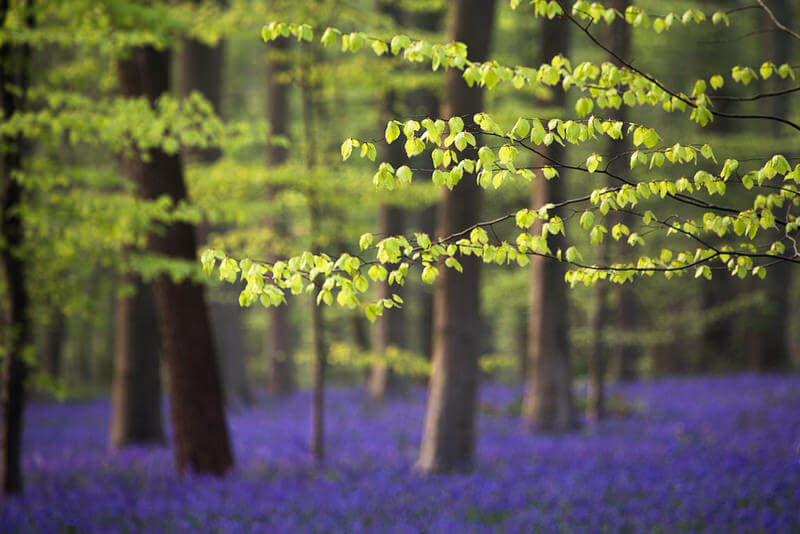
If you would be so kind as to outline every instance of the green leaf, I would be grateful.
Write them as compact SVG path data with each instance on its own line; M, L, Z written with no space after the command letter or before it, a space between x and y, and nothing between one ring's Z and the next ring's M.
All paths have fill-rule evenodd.
M399 137L400 133L399 125L393 120L388 122L386 128L385 132L385 136L386 142L390 144Z
M374 238L373 234L369 233L364 233L359 240L359 244L360 250L364 250L368 248L373 244Z
M449 119L448 123L450 130L450 135L455 135L462 131L464 127L464 123L460 116L455 116Z
M398 180L400 184L410 184L412 179L412 171L408 166L404 165L397 169L395 175Z
M529 122L525 118L520 117L517 121L512 130L515 135L519 138L522 139L526 138L531 129Z
M385 54L388 50L388 46L384 41L378 40L372 40L371 46L374 52L378 56Z
M445 261L445 265L448 267L453 268L460 273L464 272L463 271L463 268L459 262L454 258L452 257L448 257Z
M341 146L341 153L343 160L347 160L352 153L353 148L354 144L354 139L348 137Z
M433 284L438 276L438 269L431 265L427 265L422 272L422 281L429 284Z

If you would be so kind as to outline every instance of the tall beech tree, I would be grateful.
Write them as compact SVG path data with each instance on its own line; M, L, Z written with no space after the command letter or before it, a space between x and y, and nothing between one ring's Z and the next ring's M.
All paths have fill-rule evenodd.
M223 403L223 394L202 286L191 280L174 281L169 275L161 274L153 280L156 311L167 370L176 463L180 471L187 469L197 472L221 475L232 466L233 460ZM119 80L124 94L131 98L144 97L152 103L169 91L170 52L147 46L132 49L127 57L118 61ZM138 159L130 163L140 167L136 173L138 193L143 199L153 200L165 195L175 204L187 198L180 157L154 148L146 155L148 160ZM148 251L154 254L190 261L196 258L197 243L193 226L183 222L172 222L155 228L148 239Z
M272 307L267 310L268 325L265 330L264 347L268 367L267 380L267 391L274 396L282 396L294 390L295 384L292 360L292 344L290 314L290 300L284 306ZM266 107L272 135L288 137L290 116L289 101L290 84L287 78L290 65L287 55L290 49L290 41L286 38L277 39L268 49L266 68ZM266 165L271 168L279 167L288 161L288 149L284 144L272 143L266 148ZM286 213L282 210L268 218L268 224L275 238L288 235L288 226L285 219ZM275 201L280 195L280 188L273 186L268 193L271 201ZM280 254L273 252L273 257L278 258Z
M115 326L114 363L112 389L112 412L110 430L110 443L113 448L119 448L134 444L163 443L165 439L162 421L161 351L155 315L155 305L152 287L134 273L121 278L122 283L130 286L124 295L118 296L115 303ZM123 165L123 171L127 178L136 183L143 178L137 174L144 170L144 166L132 158L128 158Z
M214 288L208 291L214 298L209 298L208 306L216 352L219 362L226 402L229 407L252 404L254 398L248 379L246 367L246 354L243 342L242 311L235 298L235 289L225 285L216 296ZM224 41L210 45L191 38L184 38L179 56L179 93L185 98L197 91L207 100L217 115L221 117L224 54L225 46ZM207 148L186 150L187 156L201 164L211 165L220 158L222 153L218 146L211 146ZM204 223L198 227L202 242L215 228Z
M530 303L525 391L522 406L522 414L527 424L534 427L550 430L567 430L575 425L576 418L571 388L570 352L568 329L568 307L566 286L563 282L567 267L563 263L546 257L534 256L531 261ZM548 64L556 55L568 56L570 28L569 22L561 18L542 20L541 64ZM532 189L532 210L550 203L555 204L566 200L565 180L555 178L550 180L535 179ZM555 143L546 147L540 160L541 166L553 161L564 161L567 152L563 145ZM564 109L566 102L566 93L557 86L552 89L552 99L547 103L558 109ZM564 234L554 234L546 240L552 251L565 248ZM534 224L534 232L542 232L541 222Z
M377 353L383 355L387 350L404 348L406 343L406 331L405 318L400 309L389 310L376 320L374 335L374 348ZM390 390L395 388L397 379L390 367L384 363L377 363L370 368L367 387L370 397L374 399L382 399ZM399 235L405 231L406 215L404 208L385 204L380 206L378 216L379 232L388 235ZM385 125L392 117L397 116L398 93L390 88L383 91L378 102L379 125ZM382 159L397 168L407 163L407 158L401 146L397 145L386 145L381 154ZM402 19L402 14L399 8L391 3L378 1L379 11L387 15L398 26ZM380 282L378 291L379 297L391 299L393 294L398 293L398 289L386 282Z
M434 290L433 367L430 379L423 434L417 467L424 472L445 472L470 468L473 461L475 412L477 398L480 324L479 305L480 261L478 257L465 257L461 262L462 272L440 266L441 271ZM495 4L494 0L455 0L450 5L447 24L447 39L466 43L472 61L484 61L488 57L493 27ZM451 190L443 190L438 205L436 235L446 237L480 221L481 191L473 177L466 176ZM445 95L442 102L441 117L462 117L467 131L479 131L471 116L483 109L483 90L477 86L469 87L457 69L449 69L445 75Z
M26 371L25 353L31 341L30 309L22 250L24 231L21 209L23 202L24 188L17 173L23 169L25 146L21 135L3 136L0 140L0 185L2 189L2 210L0 224L0 252L7 299L5 310L7 314L4 341L2 397L2 425L0 429L0 486L4 495L22 492L21 452ZM25 109L31 59L31 48L29 44L16 45L5 40L0 45L0 103L4 117L9 117ZM22 19L27 29L33 28L34 22L33 1L22 2ZM0 5L0 27L4 27L8 21L11 9L9 0L1 0Z
M590 313L590 326L591 336L589 360L588 364L589 378L587 385L587 402L586 413L588 418L594 420L602 419L605 414L605 377L608 367L609 348L602 337L608 323L609 308L608 304L609 288L607 284L599 284L593 288L592 303ZM623 21L615 20L607 27L606 41L611 49L624 58L630 53L630 26ZM632 315L630 309L634 302L631 295L621 297L617 307L626 309L618 312L617 317L622 319L616 326L631 328L633 324L624 323L625 319ZM612 161L622 161L625 151L625 147L621 140L608 139L607 146L608 159ZM607 264L610 257L609 245L606 240L596 246L595 253L599 264ZM610 110L609 116L615 120L627 122L627 111L625 107ZM619 358L630 360L633 356L619 345L615 350ZM611 9L624 10L625 5L623 0L611 0L608 5ZM622 224L632 224L630 215L623 214ZM621 66L613 56L609 55L608 60L616 65ZM608 187L614 187L607 177L606 182ZM617 162L617 168L622 166Z

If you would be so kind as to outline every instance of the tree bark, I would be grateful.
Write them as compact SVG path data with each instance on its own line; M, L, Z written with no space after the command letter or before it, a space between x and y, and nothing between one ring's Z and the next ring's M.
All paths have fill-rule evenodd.
M479 299L480 261L474 256L460 258L463 274L439 264L439 277L434 292L434 327L433 360L421 447L417 467L424 472L444 472L469 469L473 463L475 407L477 394L479 330L480 326ZM454 0L450 5L448 24L448 40L466 42L472 60L483 61L488 56L494 17L494 0ZM437 236L444 236L465 228L478 221L481 204L481 193L473 176L465 174L452 191L442 190L437 213ZM478 131L472 120L473 114L480 111L483 105L483 91L478 86L468 87L457 70L449 69L445 76L445 97L441 112L443 117L462 116L467 129ZM464 157L476 157L468 150Z
M592 301L590 325L591 337L589 360L589 378L587 390L587 408L586 415L589 420L601 420L605 415L605 377L607 365L608 348L602 336L608 323L608 302L609 286L607 281L601 281L594 286ZM607 29L607 41L610 48L624 57L628 54L630 46L630 29L627 23L617 19ZM624 145L620 141L609 139L607 143L608 161L623 161ZM604 239L596 248L596 255L600 264L609 264L609 243ZM617 109L610 109L610 118L620 121L627 121L627 109L624 105ZM608 5L612 8L624 11L624 0L611 0ZM619 64L613 56L609 56L607 60ZM623 220L623 224L630 224L630 221ZM611 180L606 180L607 186Z
M746 329L750 338L748 358L750 367L759 371L777 371L786 370L791 364L790 350L787 335L789 326L790 306L790 292L792 273L792 265L781 262L769 268L768 275L764 281L754 280L753 285L765 291L767 304L760 309L753 328ZM767 43L772 53L772 60L777 66L792 60L792 37L780 30L766 33L771 36L771 43ZM773 0L769 3L776 18L787 23L792 21L793 10L789 0ZM790 114L790 97L785 95L770 100L772 116L785 117ZM779 122L772 123L772 135L776 138L780 138L782 133ZM776 90L780 87L780 82L775 80L773 85ZM775 185L780 185L780 179L774 179ZM792 245L785 239L786 246Z
M374 333L374 350L379 355L386 355L386 350L404 348L406 344L405 337L405 314L399 309L384 310L383 315L377 318ZM389 393L395 390L398 381L391 368L382 362L371 366L367 387L370 397L374 400L381 400ZM378 216L380 234L389 236L402 234L405 230L405 209L385 204L380 206ZM379 131L383 131L387 121L395 118L397 112L396 105L398 98L395 92L389 88L379 100ZM382 146L381 159L389 163L397 169L408 161L400 142ZM402 295L402 286L391 286L387 280L378 284L378 297L391 299L393 292ZM401 12L396 6L379 1L379 9L392 17L395 23L401 24Z
M135 275L128 275L122 282L134 285L133 295L117 297L115 308L115 330L114 373L112 395L112 414L110 436L110 443L113 448L119 448L134 444L165 443L161 407L160 346L154 312L155 305L151 287Z
M229 407L235 408L239 406L252 404L254 400L248 379L246 367L246 352L243 344L242 309L237 303L238 291L235 286L226 285L221 288L209 292L218 294L218 298L212 298L208 305L216 351L219 363L226 402ZM185 98L196 92L200 93L212 106L217 115L221 115L224 48L224 40L212 47L193 39L184 39L180 59L180 94ZM222 153L219 147L188 150L186 155L201 163L212 164L221 157ZM216 229L203 224L199 229L200 241L205 243L209 233Z
M312 388L311 423L311 451L313 459L319 464L323 463L325 458L324 435L324 402L325 372L327 356L327 351L324 336L324 321L322 304L317 305L316 300L318 292L315 290L312 305L312 336L314 355L312 366L311 384Z
M295 389L294 370L292 359L292 339L290 333L290 301L283 305L269 308L267 312L269 326L265 332L264 346L268 364L267 391L274 396L284 396ZM286 75L290 66L285 56L289 50L290 42L284 37L271 42L270 55L267 62L267 74L266 79L268 116L272 133L277 136L287 136L289 124L289 85L282 77ZM286 147L278 144L269 144L267 151L267 167L279 167L288 160L288 151ZM278 209L276 214L269 218L267 222L276 236L286 236L289 230L286 220L286 211ZM275 203L280 191L278 187L271 187L269 191L270 202ZM273 257L279 256L273 252Z
M233 459L229 440L219 373L202 287L189 279L177 283L164 273L153 281L157 317L168 374L171 416L174 432L176 465L180 473L187 469L197 472L221 475L233 465ZM170 55L167 51L159 51L152 47L139 47L132 50L129 57L119 62L120 83L127 97L146 97L152 102L168 91ZM137 173L139 195L148 201L167 195L175 204L187 198L180 157L157 149L150 151L148 162L138 161L142 171ZM179 221L158 227L148 239L148 251L172 258L196 261L196 238L193 226Z
M21 462L21 449L25 395L24 381L28 370L23 357L31 340L31 328L29 316L29 297L26 286L25 269L21 249L24 238L23 221L19 209L23 201L23 187L14 175L23 165L23 141L21 136L0 138L2 146L0 157L0 179L3 190L2 201L2 219L0 223L0 241L3 245L0 254L6 287L6 296L5 356L3 360L2 407L2 425L0 432L0 481L3 495L22 493L23 485ZM24 100L28 85L28 74L31 52L30 45L13 46L6 41L0 47L0 101L4 118L24 109ZM23 3L25 26L33 27L33 7L29 1ZM0 0L0 26L4 25L11 8L6 0Z
M606 318L608 310L607 301L608 287L606 281L601 281L595 286L592 297L590 328L591 334L590 349L588 365L587 403L586 412L587 418L592 421L597 421L604 418L606 413L605 398L606 346L603 339L603 334L607 322ZM605 240L602 244L597 245L603 249L597 252L601 263L606 263L602 260L607 259Z
M60 378L62 370L64 339L66 334L66 320L63 313L59 310L55 310L51 315L50 322L47 326L45 334L44 346L42 350L42 370L53 378Z
M534 256L531 261L531 272L528 361L522 412L523 418L528 426L546 430L565 431L575 426L576 418L571 387L570 350L568 336L568 306L564 276L566 269L563 263L541 257ZM549 63L556 54L567 54L569 22L561 18L543 21L541 61ZM535 179L532 191L532 208L538 210L543 204L559 202L565 198L565 179L563 175L547 181L541 175ZM546 149L548 157L563 162L566 151L562 146L554 143ZM564 237L560 234L548 237L548 245L553 252L564 247ZM562 109L566 100L564 92L555 87L551 104ZM533 227L532 232L540 232L541 226L541 221Z
M611 375L615 380L622 381L632 380L637 376L636 365L640 355L640 350L635 346L628 343L618 343L609 348L609 364ZM618 296L617 308L612 316L613 323L618 331L634 331L638 324L638 301L632 284L623 284L614 289ZM609 27L608 36L608 46L621 57L626 58L630 56L630 25L621 21L616 21ZM620 121L627 121L628 117L627 106L623 105L618 109L612 111L611 118ZM613 246L615 256L624 257L628 248L625 241L621 240ZM611 140L609 145L613 152L608 156L609 161L624 150L622 143ZM634 216L628 213L621 213L618 221L630 228L635 221ZM608 5L622 12L628 4L626 0L614 0ZM608 60L620 65L614 58L610 56Z
M432 361L433 347L433 289L427 284L422 284L418 289L419 306L420 312L416 322L418 342L415 348L428 359ZM408 112L410 116L429 116L434 117L440 107L439 99L435 91L422 87L410 91L407 97ZM446 11L443 7L431 12L413 12L408 14L408 26L431 32L439 30ZM416 218L417 225L420 231L434 236L436 229L436 206L430 206L419 211Z

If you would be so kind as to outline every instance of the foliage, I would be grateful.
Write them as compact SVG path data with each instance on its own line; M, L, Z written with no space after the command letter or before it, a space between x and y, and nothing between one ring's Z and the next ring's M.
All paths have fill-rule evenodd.
M247 306L259 300L266 306L283 303L285 290L297 295L321 285L318 302L363 309L370 320L401 303L397 298L363 303L371 280L403 285L413 264L419 266L422 282L434 283L441 267L460 269L459 256L477 254L485 263L525 265L532 254L570 264L566 279L571 284L591 285L602 279L619 284L660 273L668 279L688 271L696 277L711 278L714 269L723 269L738 277L763 277L774 262L798 262L793 244L800 222L790 209L799 203L800 165L792 166L786 156L774 153L756 162L735 157L718 158L711 144L670 139L649 124L613 120L592 114L624 106L657 108L668 114L681 114L702 128L718 120L771 120L800 131L789 118L757 114L733 114L716 110L719 100L757 100L794 92L797 88L786 86L772 94L753 94L742 98L718 94L727 85L749 86L754 80L778 78L787 82L796 78L792 66L765 61L756 67L735 64L728 74L711 72L684 90L673 89L624 58L600 63L557 56L539 67L500 65L497 61L472 62L463 43L435 43L401 34L387 38L300 23L271 22L262 29L264 41L293 36L301 43L318 43L354 54L366 49L378 56L393 55L412 63L428 63L434 71L446 68L459 69L466 83L492 89L506 84L523 93L561 88L577 94L573 117L520 116L514 124L503 126L486 112L473 116L479 131L465 129L465 117L390 120L384 131L385 143L402 143L407 156L418 158L429 148L432 165L422 171L430 173L435 186L453 188L462 178L473 175L482 188L497 189L512 181L603 175L614 185L597 187L587 180L580 194L562 202L516 211L447 236L389 236L379 239L364 233L359 242L362 254L332 256L307 252L275 264L234 259L215 249L203 254L204 269L210 273L218 266L220 278L247 281L240 302ZM679 25L706 24L735 29L735 22L722 10L709 15L697 9L655 17L635 6L620 12L597 3L535 0L529 2L511 1L512 8L528 7L536 17L566 17L595 44L613 55L594 34L598 28L617 19L657 36ZM609 238L628 244L630 256L606 265L589 262L576 244L587 237L593 246ZM415 171L405 164L397 169L385 161L379 164L372 181L380 189L402 189L413 181ZM604 137L628 143L625 173L594 149ZM376 160L376 141L349 137L341 144L341 157ZM554 143L584 150L574 163L549 159L542 149ZM547 236L562 233L571 241L562 249L550 249ZM635 229L613 219L615 213L627 213L640 221ZM566 228L565 217L581 205L580 224ZM501 234L494 228L513 219L519 229ZM477 134L502 143L500 147L480 143Z

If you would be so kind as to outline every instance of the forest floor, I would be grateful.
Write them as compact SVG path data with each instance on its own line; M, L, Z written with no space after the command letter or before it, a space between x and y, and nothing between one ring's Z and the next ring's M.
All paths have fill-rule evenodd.
M266 401L230 417L237 464L235 471L224 479L175 476L169 448L140 448L111 454L107 447L109 402L67 403L37 403L28 408L24 450L26 497L0 503L0 532L451 532L800 532L800 376L739 376L658 380L613 388L615 415L598 425L586 425L574 433L557 436L526 433L511 408L519 401L520 389L491 385L482 387L476 469L471 474L423 477L412 470L419 441L425 396L422 389L378 406L370 405L362 390L335 390L328 393L327 464L320 469L311 462L307 448L309 396L303 392L281 401Z

